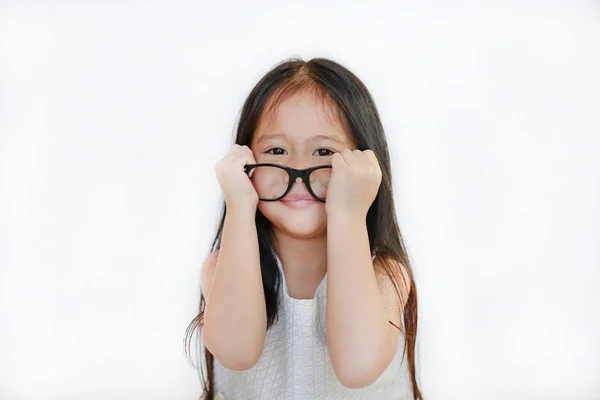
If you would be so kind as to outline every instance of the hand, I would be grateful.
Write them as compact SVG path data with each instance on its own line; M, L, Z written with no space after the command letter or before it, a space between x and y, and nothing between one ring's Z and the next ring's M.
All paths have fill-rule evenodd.
M215 168L218 181L225 198L226 204L229 207L236 206L241 204L250 206L256 208L258 201L258 195L250 179L244 170L245 164L252 164L256 163L251 149L247 146L242 146L234 144L223 158L217 164Z
M332 157L332 167L331 176L327 192L326 205L326 209L327 213L340 210L344 213L357 213L365 216L376 196L381 182L382 176L381 170L377 159L373 151L368 149L364 151L344 149L341 153L334 153Z

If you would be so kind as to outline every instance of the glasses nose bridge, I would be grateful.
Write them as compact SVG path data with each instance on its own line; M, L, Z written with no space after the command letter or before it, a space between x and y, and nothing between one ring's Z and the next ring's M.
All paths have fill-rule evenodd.
M289 168L290 178L290 182L295 182L297 178L301 178L301 180L305 183L307 183L309 179L308 180L311 171L310 170L291 168Z
M326 201L323 199L318 197L314 192L310 182L310 176L313 171L323 168L325 166L317 167L311 167L302 169L298 169L291 167L281 166L279 167L286 170L288 174L289 180L286 192L286 194L291 190L292 186L296 184L296 179L300 178L308 190L311 195L317 200L324 203Z

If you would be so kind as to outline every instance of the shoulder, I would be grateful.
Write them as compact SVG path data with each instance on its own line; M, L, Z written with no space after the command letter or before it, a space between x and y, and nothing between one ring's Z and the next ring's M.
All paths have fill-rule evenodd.
M212 283L216 266L218 260L219 250L216 250L209 253L205 259L202 265L201 272L201 283L202 291L206 297L210 291L210 287Z

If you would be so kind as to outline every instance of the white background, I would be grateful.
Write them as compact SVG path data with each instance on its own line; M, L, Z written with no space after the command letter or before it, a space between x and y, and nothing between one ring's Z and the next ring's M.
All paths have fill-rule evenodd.
M402 227L420 290L419 371L425 399L600 399L600 4L596 1L419 2L298 4L284 2L204 3L195 1L143 2L79 1L36 2L1 0L0 11L0 399L195 399L200 391L197 376L185 359L182 343L185 328L197 311L200 266L213 237L220 197L213 166L231 144L239 110L250 89L268 69L286 57L330 57L354 71L370 89L379 108L392 152L395 193Z

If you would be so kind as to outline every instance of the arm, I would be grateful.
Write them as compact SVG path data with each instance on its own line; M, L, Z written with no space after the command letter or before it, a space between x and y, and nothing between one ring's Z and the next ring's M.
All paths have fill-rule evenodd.
M328 276L326 322L327 326L327 345L334 370L338 378L345 386L355 388L367 386L378 378L394 357L398 341L398 330L390 322L400 327L400 310L404 308L394 289L393 283L382 270L380 259L371 260L366 215L377 194L382 178L381 170L374 152L368 149L364 151L346 149L332 155L332 172L327 194L327 228ZM404 275L404 282L408 283L408 275L398 263L393 270ZM402 298L407 298L407 285L399 290Z
M398 297L390 279L380 268L380 260L376 258L373 264L371 257L365 218L362 214L350 216L345 214L331 212L328 216L328 277L326 318L327 330L327 343L333 367L338 378L345 386L355 388L367 386L376 380L392 361L397 348L399 332L390 322L400 327L400 311L403 304ZM405 273L405 283L408 277Z
M202 271L202 288L206 301L202 338L205 345L220 363L230 369L239 370L248 369L256 363L263 349L266 333L266 312L255 221L255 208L241 207L228 207L223 229L220 250L208 256Z

